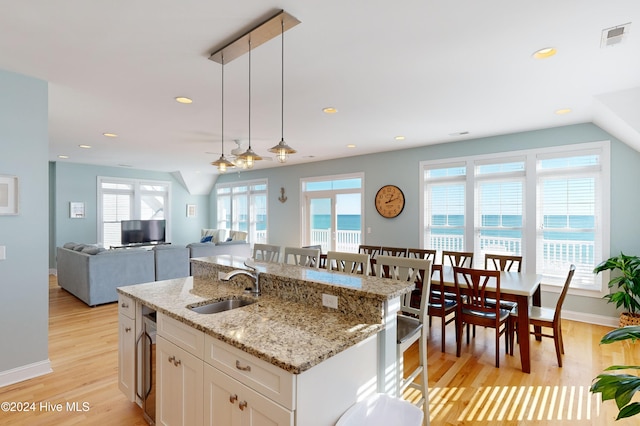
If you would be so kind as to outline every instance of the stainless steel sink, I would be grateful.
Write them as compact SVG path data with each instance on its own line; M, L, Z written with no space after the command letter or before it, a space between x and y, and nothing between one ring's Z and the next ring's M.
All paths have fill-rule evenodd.
M230 298L204 304L188 305L187 307L191 310L198 313L205 314L210 314L222 312L253 304L257 300L245 299Z

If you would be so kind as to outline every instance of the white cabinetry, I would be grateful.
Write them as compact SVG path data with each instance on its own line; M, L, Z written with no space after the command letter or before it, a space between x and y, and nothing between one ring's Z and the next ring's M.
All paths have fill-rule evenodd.
M158 312L157 319L156 376L157 380L156 395L157 404L156 409L156 424L170 426L199 426L203 424L203 368L204 334L200 331Z
M157 400L156 417L156 424L171 426L181 425L188 426L198 426L203 424L203 361L185 350L171 343L162 337L158 335L156 350L156 376L157 380L156 395Z
M119 388L131 402L136 400L135 383L135 345L136 341L135 302L127 296L119 295L118 300L119 322L119 341L118 364L118 382Z

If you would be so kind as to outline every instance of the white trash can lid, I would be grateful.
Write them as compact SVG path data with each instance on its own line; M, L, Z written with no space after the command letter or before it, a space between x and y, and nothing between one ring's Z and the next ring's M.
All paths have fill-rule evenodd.
M421 426L424 417L421 409L407 401L389 396L388 394L373 394L372 396L351 406L340 418L335 426Z

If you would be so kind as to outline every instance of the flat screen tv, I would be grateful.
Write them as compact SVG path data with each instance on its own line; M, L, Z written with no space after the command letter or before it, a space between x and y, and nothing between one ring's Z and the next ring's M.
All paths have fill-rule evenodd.
M165 220L123 220L121 223L121 244L124 245L138 244L157 243L165 243Z

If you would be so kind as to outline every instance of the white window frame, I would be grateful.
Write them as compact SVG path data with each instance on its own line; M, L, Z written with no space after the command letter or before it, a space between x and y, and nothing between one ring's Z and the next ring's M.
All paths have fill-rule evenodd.
M102 202L104 193L115 193L119 190L103 190L102 183L124 184L133 186L133 200L131 208L131 220L135 220L140 219L141 209L141 199L143 194L148 194L148 191L141 189L142 185L164 186L166 189L164 214L165 226L165 242L171 242L171 210L172 188L170 181L161 181L146 179L123 178L115 177L97 176L97 225L98 245L104 245L104 226L103 207Z
M250 244L261 243L267 243L269 234L269 190L268 179L263 178L217 184L215 185L216 201L216 227L221 222L218 199L218 191L221 189L229 189L229 196L231 200L230 205L231 213L230 211L231 222L229 229L233 229L234 207L233 199L234 197L233 192L234 188L243 187L248 187L247 193L246 191L248 215L249 220L247 234L247 240ZM266 206L265 210L266 214L266 224L264 240L257 238L257 234L255 216L255 208L252 201L252 196L264 193ZM252 191L250 188L257 185L265 185L265 191Z
M610 140L586 143L498 153L436 160L421 161L419 165L420 191L420 230L421 228L420 241L421 247L425 247L426 214L425 201L426 182L424 176L425 170L463 163L467 165L467 180L465 222L465 249L471 251L475 249L474 227L468 218L474 218L475 194L475 175L473 171L474 165L507 161L510 158L525 157L525 176L523 218L523 239L522 254L525 259L526 272L537 272L536 246L538 222L536 204L538 178L537 161L538 157L549 155L555 157L565 152L568 156L578 156L597 152L601 157L600 185L602 189L600 196L602 209L600 213L601 220L600 227L601 255L602 259L596 259L594 263L607 259L610 255ZM608 293L607 283L601 273L594 277L594 287L588 288L570 287L569 294L599 298ZM561 291L561 285L542 282L542 291L557 292Z

